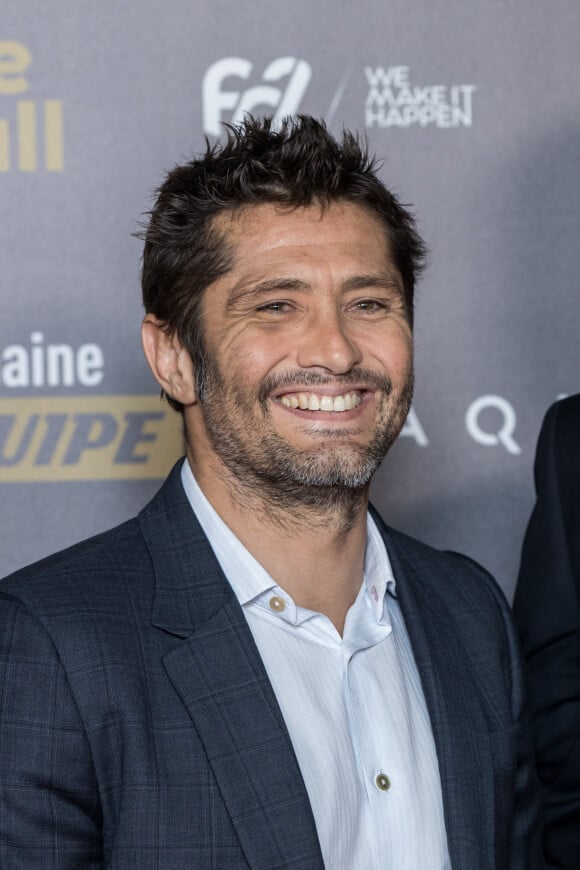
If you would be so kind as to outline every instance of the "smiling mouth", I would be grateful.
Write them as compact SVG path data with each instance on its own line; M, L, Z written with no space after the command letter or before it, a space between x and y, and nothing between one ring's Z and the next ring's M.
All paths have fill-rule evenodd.
M276 400L286 407L293 409L298 409L312 411L335 412L342 412L352 410L360 405L362 401L362 397L359 391L352 391L336 396L322 395L310 392L290 393L282 395Z

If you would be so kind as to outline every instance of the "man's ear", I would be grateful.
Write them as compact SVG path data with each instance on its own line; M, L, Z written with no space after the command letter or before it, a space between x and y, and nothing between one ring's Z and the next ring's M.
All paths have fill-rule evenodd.
M189 354L180 342L176 334L169 333L166 328L166 324L151 314L147 314L144 318L141 329L142 343L146 358L154 376L165 393L172 398L184 405L194 404L196 400L195 381L192 362Z

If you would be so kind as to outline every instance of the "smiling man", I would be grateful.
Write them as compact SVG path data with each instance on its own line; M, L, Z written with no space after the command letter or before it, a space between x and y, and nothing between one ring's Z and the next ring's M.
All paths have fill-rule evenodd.
M0 816L3 867L182 868L468 870L532 868L537 865L537 804L518 655L506 603L492 579L470 559L437 551L386 527L368 505L369 482L404 423L411 402L413 289L425 252L412 218L377 177L375 165L350 133L337 143L319 122L305 116L273 130L269 120L249 120L197 159L172 171L161 188L145 234L143 343L147 359L167 399L183 416L187 455L138 518L15 575L3 584L0 632L2 681Z

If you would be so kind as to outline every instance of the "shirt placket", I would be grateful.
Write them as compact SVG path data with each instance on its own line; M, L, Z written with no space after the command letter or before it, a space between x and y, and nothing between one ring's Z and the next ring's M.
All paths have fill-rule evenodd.
M345 705L354 755L357 763L362 789L362 793L366 795L366 811L365 816L369 836L373 846L375 869L383 866L379 849L377 831L388 810L387 797L391 782L385 770L388 766L388 759L384 758L384 766L377 765L378 750L361 736L369 732L357 712L361 708L360 704L354 702L351 680L356 679L353 674L353 660L358 656L364 656L368 649L385 640L391 633L391 625L379 622L369 615L369 603L361 599L357 604L356 618L350 627L349 635L343 639L342 650L344 677ZM377 601L375 597L371 602L371 610L375 610Z

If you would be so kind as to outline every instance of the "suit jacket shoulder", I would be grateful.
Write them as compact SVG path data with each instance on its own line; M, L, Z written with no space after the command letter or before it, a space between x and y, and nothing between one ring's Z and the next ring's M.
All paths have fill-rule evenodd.
M242 870L323 869L317 835L306 791L278 705L239 605L186 500L176 467L153 501L131 521L17 572L0 584L0 693L3 703L0 725L0 865L37 869L39 854L46 870L85 868L181 870L214 866Z
M126 583L127 573L132 573L142 579L144 574L151 573L151 562L136 519L132 519L116 527L94 536L22 568L0 582L0 592L13 595L32 605L33 601L42 611L50 612L52 608L52 598L56 598L53 606L58 606L57 600L69 595L71 599L101 597L119 591L119 583L121 576Z
M523 543L520 569L514 601L514 612L526 654L532 655L557 638L578 630L580 599L580 393L551 405L544 419L538 441L534 469L537 496Z
M555 403L548 411L543 424L538 443L535 464L535 478L538 497L538 503L547 499L551 510L561 511L561 519L567 540L569 553L577 579L578 589L580 595L580 393Z
M534 468L537 497L524 539L520 569L514 602L514 614L526 656L529 687L535 730L536 761L543 793L544 832L543 841L547 867L577 868L580 851L580 394L557 402L547 412L540 432Z

